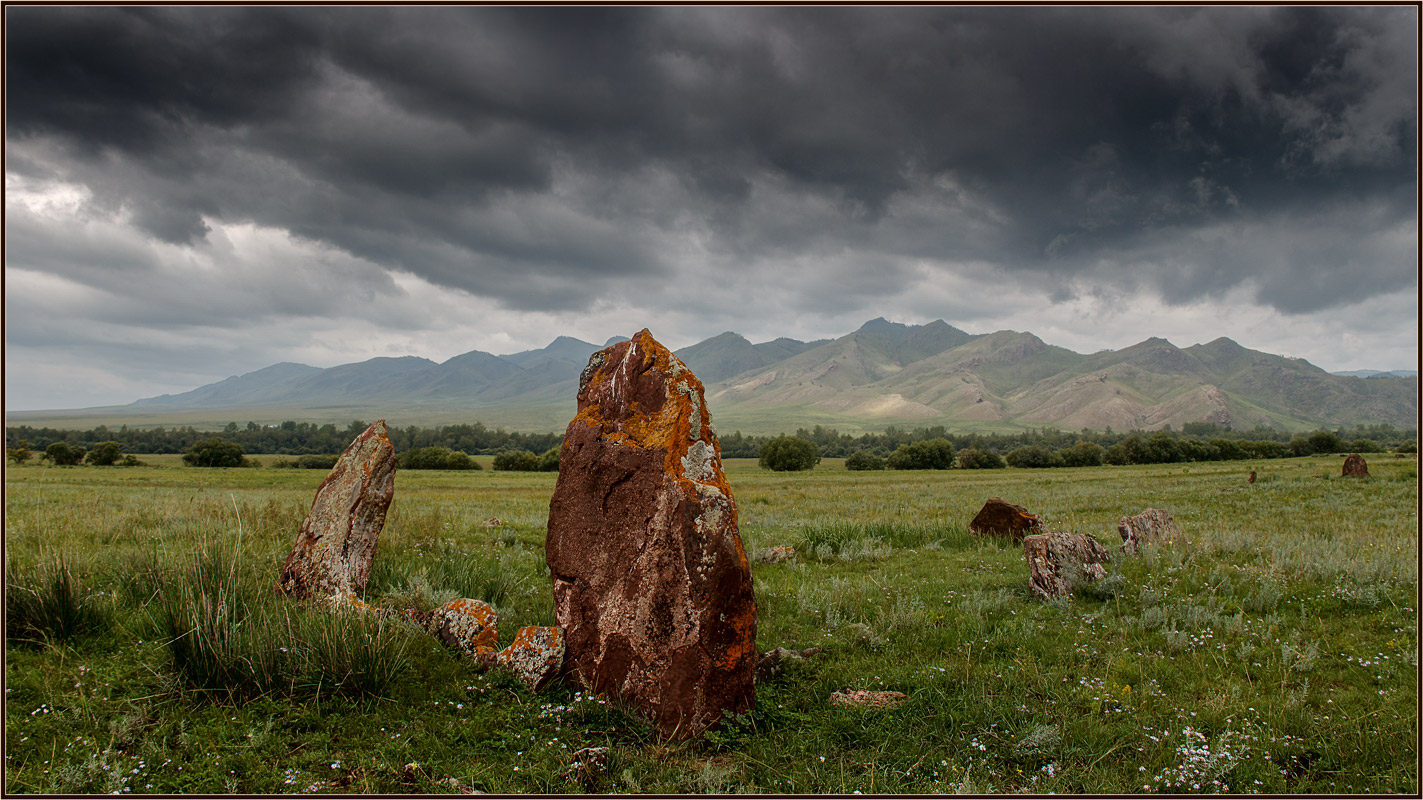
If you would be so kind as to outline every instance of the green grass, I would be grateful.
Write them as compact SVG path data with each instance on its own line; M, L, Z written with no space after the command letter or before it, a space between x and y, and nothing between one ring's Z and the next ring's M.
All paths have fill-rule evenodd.
M448 779L488 792L1093 793L1417 793L1417 464L1413 459L1374 458L1368 480L1341 479L1339 457L1085 469L850 473L832 458L810 473L769 473L745 459L727 462L747 549L796 545L797 561L753 565L759 614L758 649L820 647L758 688L757 709L698 742L666 745L616 706L560 682L535 695L504 673L487 672L397 620L327 615L290 604L270 590L324 473L314 470L186 468L175 457L148 456L142 468L20 466L6 473L6 792L429 793L456 791ZM520 625L551 624L554 610L541 547L554 474L401 471L365 599L385 606L417 608L466 595L494 604L505 644ZM966 525L988 496L1000 496L1043 516L1049 527L1094 534L1114 552L1107 579L1059 602L1031 598L1020 546L968 535ZM1115 520L1151 506L1169 509L1191 542L1122 560ZM898 709L868 713L830 707L829 693L849 688L894 689L909 696ZM586 787L568 770L572 751L608 746L607 770Z

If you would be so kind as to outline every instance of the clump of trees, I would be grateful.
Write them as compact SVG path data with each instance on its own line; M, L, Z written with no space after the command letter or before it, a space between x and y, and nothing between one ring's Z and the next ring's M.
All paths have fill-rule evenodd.
M820 462L821 456L815 444L799 437L783 435L770 440L760 447L759 464L762 468L778 471L802 471L812 469Z
M902 444L886 458L886 466L891 469L904 470L948 469L954 467L955 451L951 442L944 438L934 438L911 444Z
M557 472L559 465L559 447L547 449L541 456L526 450L509 450L496 454L493 463L493 469L500 471L528 471Z
M397 466L401 469L430 470L478 470L483 468L466 453L439 446L430 446L406 451L398 457Z
M87 452L83 447L71 445L65 442L54 442L47 447L41 461L47 460L53 464L61 466L70 466L79 464Z
M845 459L844 464L847 470L857 471L885 470L885 460L868 451L863 450L853 453Z
M181 459L186 465L198 467L241 467L254 465L245 457L245 452L240 445L220 437L210 437L193 446Z
M978 448L966 448L958 453L957 462L960 469L1000 469L1005 467L1006 463L1002 456L989 450Z

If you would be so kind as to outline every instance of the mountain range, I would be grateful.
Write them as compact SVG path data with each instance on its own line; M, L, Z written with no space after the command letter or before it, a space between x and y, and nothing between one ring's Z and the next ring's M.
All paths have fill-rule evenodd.
M722 432L773 433L820 424L854 433L888 426L944 425L956 430L1011 430L1027 427L1149 429L1206 421L1243 429L1263 425L1287 431L1385 422L1401 428L1417 427L1418 376L1332 374L1305 361L1248 349L1227 338L1182 348L1155 336L1125 349L1086 355L1046 343L1031 333L1006 330L973 335L940 321L908 326L878 318L837 339L806 342L783 338L757 344L729 331L675 352L706 385L707 401ZM601 346L562 335L544 348L502 356L475 350L439 363L419 357L379 358L327 368L282 363L185 392L140 400L130 405L67 412L13 412L11 423L196 424L294 419L337 422L382 417L394 424L439 424L480 421L489 426L532 431L561 431L573 414L578 377L590 354L625 337L615 337Z

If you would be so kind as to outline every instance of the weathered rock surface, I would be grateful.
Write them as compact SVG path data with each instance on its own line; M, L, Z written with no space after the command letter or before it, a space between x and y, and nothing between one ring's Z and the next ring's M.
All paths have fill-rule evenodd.
M516 634L513 642L497 655L498 664L514 673L532 690L537 691L562 670L565 651L564 635L558 627L529 626L521 628Z
M1026 536L1023 540L1025 552L1029 567L1029 582L1032 593L1044 597L1068 596L1076 586L1105 577L1105 569L1102 565L1110 561L1111 557L1107 549L1093 538L1085 534L1054 531L1047 533Z
M1128 555L1136 554L1140 546L1149 543L1186 543L1185 536L1166 510L1149 508L1137 515L1120 517L1118 530L1123 540L1121 551Z
M598 784L599 778L607 769L608 747L584 747L572 753L570 764L562 773L566 777L575 780L587 791L592 792Z
M981 535L1005 535L1021 541L1028 533L1041 530L1043 522L1035 515L1030 513L1022 507L994 497L989 499L970 523L970 532Z
M745 712L754 706L756 612L749 563L739 535L737 510L720 462L718 441L705 403L702 383L645 329L630 339L593 354L581 376L577 414L566 430L548 524L546 558L552 574L557 622L566 636L565 669L592 693L616 695L630 702L667 738L695 737L729 714Z
M494 659L494 648L498 641L497 614L489 604L479 600L460 598L430 611L409 613L410 618L449 646L455 647L485 663L491 663Z
M1348 455L1343 464L1342 473L1342 477L1368 477L1369 475L1365 459L1360 455L1356 453Z
M831 705L843 707L879 709L891 708L904 702L908 698L903 692L894 691L845 690L833 692L829 698Z
M794 559L796 554L795 547L788 545L779 545L761 549L756 551L753 556L753 560L759 563L777 563Z
M364 590L377 544L393 494L396 463L394 448L387 435L383 419L371 425L348 446L319 488L293 548L286 559L278 581L278 590L297 599L338 597L353 598Z

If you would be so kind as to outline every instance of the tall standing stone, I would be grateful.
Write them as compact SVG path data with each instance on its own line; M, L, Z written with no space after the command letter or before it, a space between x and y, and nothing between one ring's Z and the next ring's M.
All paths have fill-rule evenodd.
M748 711L754 704L756 613L749 562L739 536L737 510L721 464L718 440L705 404L702 383L645 329L630 339L593 354L581 376L576 413L564 436L556 487L551 502L545 555L552 574L557 625L565 631L565 670L589 690L628 700L664 737L682 739L697 736L727 715Z
M1342 471L1342 477L1368 477L1369 475L1365 459L1360 455L1356 453L1347 456L1343 464Z
M384 420L378 420L357 436L341 455L336 464L317 490L312 506L280 574L277 590L296 598L333 599L340 601L351 599L364 590L380 532L393 496L396 461L394 448L387 435Z

